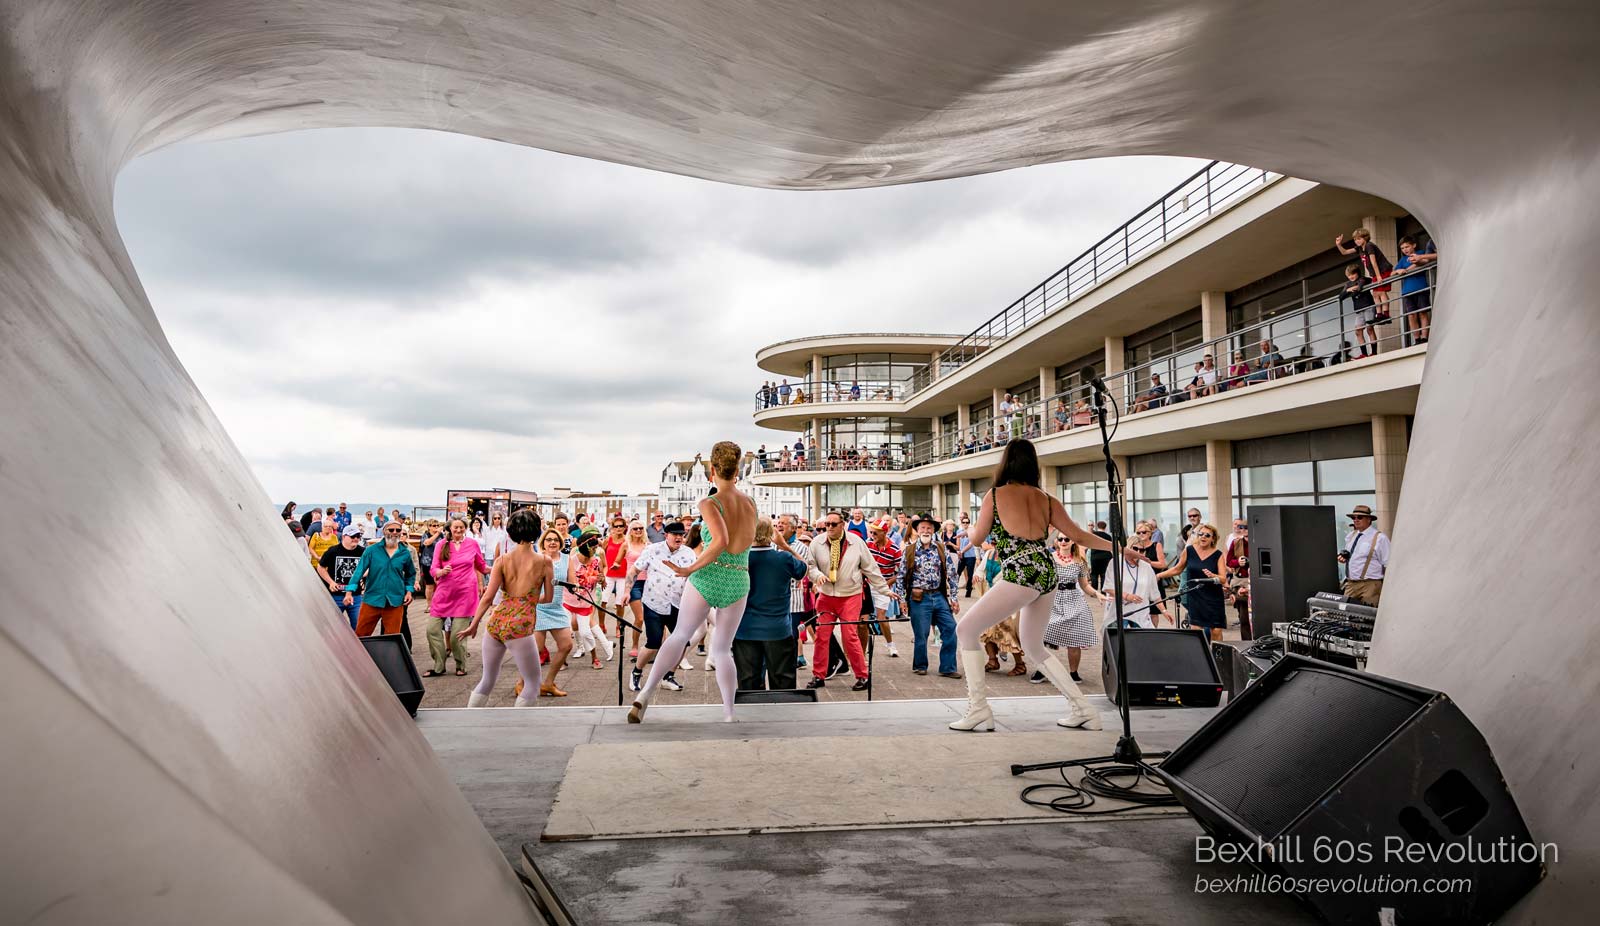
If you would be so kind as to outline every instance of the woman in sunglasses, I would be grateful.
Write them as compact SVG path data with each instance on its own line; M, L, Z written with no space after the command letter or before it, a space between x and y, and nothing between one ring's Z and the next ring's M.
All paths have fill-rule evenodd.
M1201 524L1191 532L1191 542L1182 552L1173 567L1158 574L1158 579L1169 578L1182 572L1186 574L1187 590L1185 594L1188 624L1206 630L1211 640L1221 640L1226 623L1224 604L1224 592L1228 579L1228 569L1218 545L1218 531L1211 524Z

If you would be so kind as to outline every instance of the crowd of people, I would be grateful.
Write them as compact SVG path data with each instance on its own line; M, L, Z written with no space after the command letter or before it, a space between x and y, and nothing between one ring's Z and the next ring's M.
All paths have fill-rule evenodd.
M729 719L736 690L798 688L802 669L812 690L848 671L854 692L868 688L871 670L865 651L879 636L889 658L900 658L894 625L910 623L910 672L968 682L968 730L987 724L981 675L995 671L1057 685L1074 708L1065 725L1099 724L1085 713L1076 687L1083 651L1099 643L1090 603L1098 603L1105 623L1115 622L1114 588L1121 577L1123 622L1136 627L1195 627L1220 640L1233 605L1242 638L1250 640L1248 524L1236 517L1226 538L1192 508L1174 544L1153 520L1139 520L1117 563L1105 521L1080 527L1038 484L1038 462L1031 441L1011 439L979 511L947 520L902 511L870 518L862 508L828 512L812 522L789 513L765 516L736 487L737 447L719 445L711 460L716 491L693 512L670 518L658 510L645 521L612 514L601 527L558 511L547 522L534 510L409 525L400 513L374 513L372 535L341 506L297 519L293 502L282 513L328 595L356 634L402 633L410 646L409 608L420 597L427 605L428 678L469 674L469 642L483 632L479 680L468 706L486 704L507 653L518 668L517 705L567 695L557 682L563 670L586 663L597 671L624 653L618 613L631 625L625 636L638 721L659 689L683 690L675 672L693 669L691 646L716 676ZM1355 600L1377 605L1390 549L1368 506L1356 506L1340 557L1350 575L1343 590Z
M757 393L757 406L762 409L783 406L804 404L808 402L887 401L903 397L898 383L886 382L869 383L865 386L859 381L821 381L809 384L803 383L791 386L786 378L776 383L769 381L763 383ZM808 384L813 391L809 394L805 391Z

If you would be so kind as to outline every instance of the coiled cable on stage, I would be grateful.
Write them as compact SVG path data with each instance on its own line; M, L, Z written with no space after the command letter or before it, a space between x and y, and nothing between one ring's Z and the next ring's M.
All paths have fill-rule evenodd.
M1060 763L1058 769L1063 783L1050 782L1031 785L1022 790L1020 797L1025 804L1064 813L1079 815L1110 815L1148 807L1178 806L1179 802L1162 781L1152 773L1154 768L1148 764L1108 763L1102 758ZM1126 806L1093 809L1098 797L1124 802ZM1075 767L1082 770L1081 778L1076 784L1068 777L1067 770ZM1151 753L1149 758L1162 758L1168 753ZM1144 790L1143 785L1155 786L1159 791ZM1052 791L1063 792L1053 797L1044 797Z

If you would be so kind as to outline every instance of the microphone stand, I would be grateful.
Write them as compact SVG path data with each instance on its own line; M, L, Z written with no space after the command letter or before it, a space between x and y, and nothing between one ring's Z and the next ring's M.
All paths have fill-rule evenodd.
M1134 775L1136 784L1147 777L1151 767L1144 762L1145 756L1132 732L1126 660L1127 649L1124 641L1117 648L1116 658L1118 671L1117 700L1123 729L1112 755L1027 765L1012 764L1011 771L1013 777L1031 771L1077 767L1084 769L1086 779L1092 774L1101 778L1119 775ZM1122 513L1122 489L1111 450L1111 429L1108 422L1105 385L1092 369L1084 368L1083 379L1092 384L1094 403L1099 424L1108 483L1110 528L1113 557L1111 561L1115 615L1112 627L1120 633L1123 628L1123 552L1126 536ZM1160 758L1167 754L1163 752L1150 754L1150 758ZM1104 639L1110 646L1110 637L1108 633ZM1169 798L1170 803L1176 804L1176 798Z
M617 637L617 675L618 707L624 706L624 667L625 641L624 628L633 629L636 634L644 634L642 629L622 616L626 609L625 605L619 606L615 612L610 611L603 605L590 596L588 591L572 583L558 582L567 594L574 594L579 600L591 605L603 615L614 616L618 622Z
M869 630L865 635L867 639L864 647L865 657L868 664L868 672L865 691L869 702L873 700L873 675L872 664L874 647L872 634ZM910 623L910 617L884 618L880 619L875 617L870 619L860 619L853 621L835 620L832 626L859 626L890 623ZM818 615L804 621L800 626L811 625L814 632L820 630ZM830 654L833 642L830 628Z

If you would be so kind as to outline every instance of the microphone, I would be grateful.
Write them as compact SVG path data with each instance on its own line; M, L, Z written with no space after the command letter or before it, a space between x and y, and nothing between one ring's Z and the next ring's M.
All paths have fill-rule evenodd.
M566 590L577 592L583 591L578 586L566 581L556 581L554 584Z
M1103 378L1097 374L1092 365L1086 365L1079 370L1080 377L1084 382L1092 387L1094 393L1097 397L1106 393L1106 387Z

